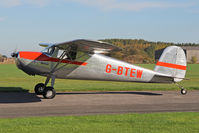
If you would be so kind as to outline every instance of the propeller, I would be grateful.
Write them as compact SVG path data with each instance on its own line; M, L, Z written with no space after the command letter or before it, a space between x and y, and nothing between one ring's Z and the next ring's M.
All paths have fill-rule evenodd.
M17 48L15 48L13 52L12 51L11 55L13 58L17 58L18 56Z

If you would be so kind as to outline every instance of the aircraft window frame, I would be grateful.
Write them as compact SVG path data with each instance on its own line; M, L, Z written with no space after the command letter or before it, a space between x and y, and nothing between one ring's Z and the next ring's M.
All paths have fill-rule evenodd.
M61 49L58 50L57 58L60 58L65 50ZM66 55L62 58L64 59L68 59L67 55Z
M55 47L51 47L53 46L49 47L48 47L41 51L44 52L42 53L49 55L49 56L53 55L54 51L55 51Z
M63 59L74 61L76 60L77 56L77 47L75 46L70 46L65 49L59 49L58 51L57 58L60 58L63 52L66 51L66 54Z
M75 61L73 60L76 60L77 56L77 51L72 50L68 51L66 49L66 54L63 59ZM60 58L62 54L65 50L61 49L59 49L57 56L57 58Z
M90 54L86 52L80 51L79 50L75 51L71 50L70 52L67 53L67 49L66 51L66 55L61 59L65 60L76 61L83 61L87 60L90 56ZM62 55L65 50L61 49L59 49L58 53L56 58L59 58L60 59ZM72 54L74 52L75 53L75 57L70 57L72 56L70 55L72 51ZM72 60L70 59L72 58Z

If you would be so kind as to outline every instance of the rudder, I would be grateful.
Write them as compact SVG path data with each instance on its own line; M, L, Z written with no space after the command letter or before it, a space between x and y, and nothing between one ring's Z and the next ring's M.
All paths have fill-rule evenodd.
M174 82L179 82L183 80L184 77L185 79L187 65L186 58L184 50L180 47L176 46L168 46L163 52L161 56L154 69L154 71L160 73L168 75L169 77L173 77L174 78Z

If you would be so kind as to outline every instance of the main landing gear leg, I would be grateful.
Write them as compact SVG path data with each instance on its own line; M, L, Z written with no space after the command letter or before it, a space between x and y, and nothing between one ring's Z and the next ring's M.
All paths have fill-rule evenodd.
M52 74L56 71L58 71L56 69L64 58L64 56L68 54L68 53L66 50L61 54L59 62L53 66L53 64L50 72L50 73L45 82L45 84L41 83L37 84L35 87L35 93L38 95L43 95L44 98L49 99L53 99L55 97L56 93L53 87L54 85L55 80L55 76ZM47 86L47 85L49 82L51 78L51 86Z
M50 76L52 77L47 77L47 80L46 78L45 84L41 83L39 83L35 86L35 90L34 88L36 94L39 95L44 95L42 96L46 99L53 99L55 97L56 93L56 92L53 87L54 86L55 78L54 76ZM47 86L47 85L49 82L51 78L51 86Z
M181 93L182 95L186 95L187 94L187 90L182 86L180 86L180 85L176 83L177 86L181 89Z

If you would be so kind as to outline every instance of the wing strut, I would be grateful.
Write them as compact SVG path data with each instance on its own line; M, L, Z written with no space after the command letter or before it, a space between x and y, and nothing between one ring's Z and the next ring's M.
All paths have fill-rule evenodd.
M65 55L66 56L67 55L67 51L66 50L61 54L59 62L53 67L50 73L50 74L54 73L59 64L63 61Z
M60 58L59 62L51 69L49 77L48 75L47 78L45 82L45 85L46 87L49 82L51 78L51 87L55 86L54 85L55 80L55 76L53 74L56 70L56 69L62 61L64 58L64 57L67 53L66 49L61 55Z
M56 69L55 71L57 71L70 64L72 64L72 62L69 62L69 63L62 66ZM85 56L87 54L83 54L83 55L75 59L80 59L80 58Z

